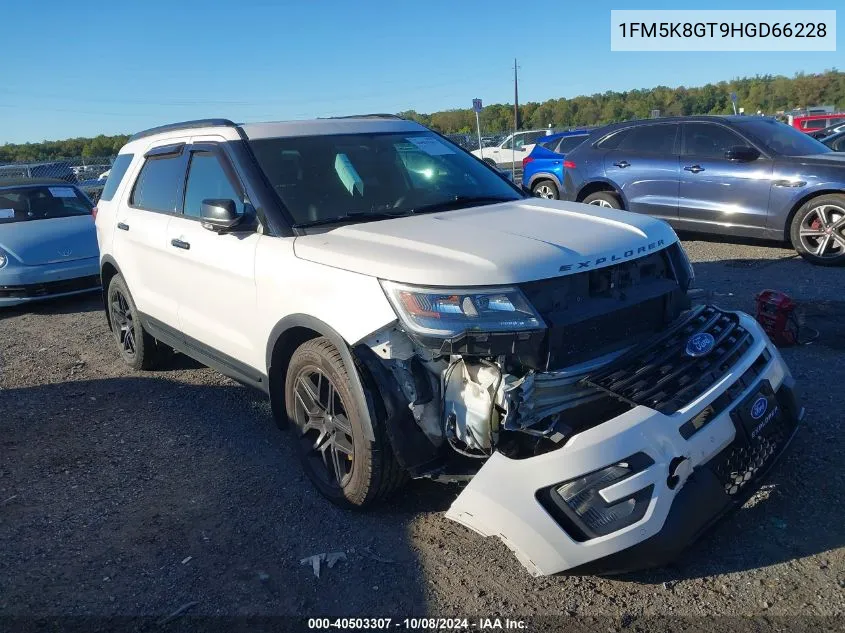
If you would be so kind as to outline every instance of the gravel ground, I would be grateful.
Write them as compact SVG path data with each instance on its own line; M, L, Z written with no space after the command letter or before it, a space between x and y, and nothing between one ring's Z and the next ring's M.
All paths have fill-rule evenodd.
M189 604L189 614L230 615L504 615L512 617L557 614L611 616L626 626L650 616L738 615L842 618L845 611L845 503L842 470L845 303L832 300L842 296L844 270L812 267L794 256L792 250L753 243L686 242L701 287L724 307L752 310L754 293L768 287L784 290L801 302L807 326L820 330L817 342L783 351L804 393L808 416L791 449L758 495L694 546L675 566L620 578L562 577L532 579L500 542L480 537L441 516L458 491L427 482L413 482L392 502L368 514L339 510L318 496L301 473L289 437L276 429L262 396L178 355L170 370L136 374L119 362L96 296L0 313L0 615L163 615ZM299 560L319 552L345 551L346 558L317 577Z

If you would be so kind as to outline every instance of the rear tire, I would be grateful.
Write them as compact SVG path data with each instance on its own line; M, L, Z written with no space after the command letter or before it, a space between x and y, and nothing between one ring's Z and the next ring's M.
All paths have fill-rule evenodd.
M110 327L118 347L121 358L130 367L137 370L150 370L160 366L172 353L172 349L160 343L145 331L140 321L138 311L122 275L116 273L110 281L107 294L107 305Z
M534 183L531 188L532 193L536 197L555 200L559 199L559 191L555 182L549 179L542 179Z
M354 397L348 372L357 369L346 367L340 354L328 339L320 337L305 342L297 348L290 361L285 381L285 403L287 415L297 439L298 449L305 473L323 495L334 503L343 507L361 508L372 505L398 489L408 479L394 455L381 420L375 415L370 416L375 438L374 442L367 439L364 424L366 412L359 411Z
M819 196L808 201L795 213L790 228L790 239L795 250L806 260L816 265L825 266L836 266L845 265L845 195L837 194Z
M606 208L623 209L623 206L620 199L615 193L607 191L600 191L591 194L584 198L583 203Z

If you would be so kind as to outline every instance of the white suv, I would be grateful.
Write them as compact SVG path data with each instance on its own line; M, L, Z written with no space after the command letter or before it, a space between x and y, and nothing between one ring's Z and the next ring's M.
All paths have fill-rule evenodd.
M541 138L552 133L551 129L520 131L506 137L499 145L481 148L470 153L483 160L492 166L503 168L516 168L521 166L523 158L529 155Z
M592 570L615 571L659 564L673 557L716 518L745 501L791 438L800 416L789 371L754 319L707 305L690 311L686 295L693 271L672 229L661 220L609 209L530 198L496 171L429 129L395 117L373 116L310 121L237 125L225 120L196 121L153 129L133 136L113 164L96 216L107 316L121 356L133 368L152 369L175 349L268 394L280 425L293 428L306 472L323 494L342 505L365 506L396 489L407 476L469 482L446 515L482 534L501 537L533 574Z

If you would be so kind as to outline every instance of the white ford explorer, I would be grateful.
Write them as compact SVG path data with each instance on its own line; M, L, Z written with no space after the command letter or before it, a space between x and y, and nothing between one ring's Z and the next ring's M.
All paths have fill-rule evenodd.
M390 116L364 116L296 122L236 124L226 120L195 121L152 129L133 136L115 160L95 215L107 316L121 357L135 369L153 369L175 349L269 395L279 425L292 428L308 475L323 495L338 503L365 507L396 489L408 476L467 482L446 515L483 535L500 537L532 574L613 572L666 563L720 516L744 502L791 439L801 415L791 376L780 355L751 317L708 305L690 309L687 295L693 272L673 230L662 221L631 213L529 197L489 166L425 127Z

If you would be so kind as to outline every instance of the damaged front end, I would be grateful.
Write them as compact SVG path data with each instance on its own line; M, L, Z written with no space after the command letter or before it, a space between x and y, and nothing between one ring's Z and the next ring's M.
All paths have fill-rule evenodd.
M377 394L392 445L400 464L412 474L447 481L470 481L446 515L485 536L501 537L533 575L556 573L604 560L616 571L663 562L658 556L632 564L611 558L659 535L669 520L672 499L684 489L687 496L697 489L686 485L694 472L698 488L712 470L712 486L694 495L693 504L708 508L704 514L685 511L684 529L670 528L690 540L716 516L751 489L761 473L782 450L791 435L797 414L788 370L761 330L747 317L708 306L689 311L686 296L692 273L679 244L604 268L506 287L470 289L414 288L384 281L385 292L399 315L399 322L360 341L355 355L368 370L371 392ZM759 455L743 446L734 421L737 404L761 392L763 382L778 414L779 433ZM732 495L721 482L735 479L734 464L716 472L717 455L739 448L758 466ZM686 341L700 333L713 338L714 348L701 357L686 354ZM664 554L678 550L661 542L656 549Z

